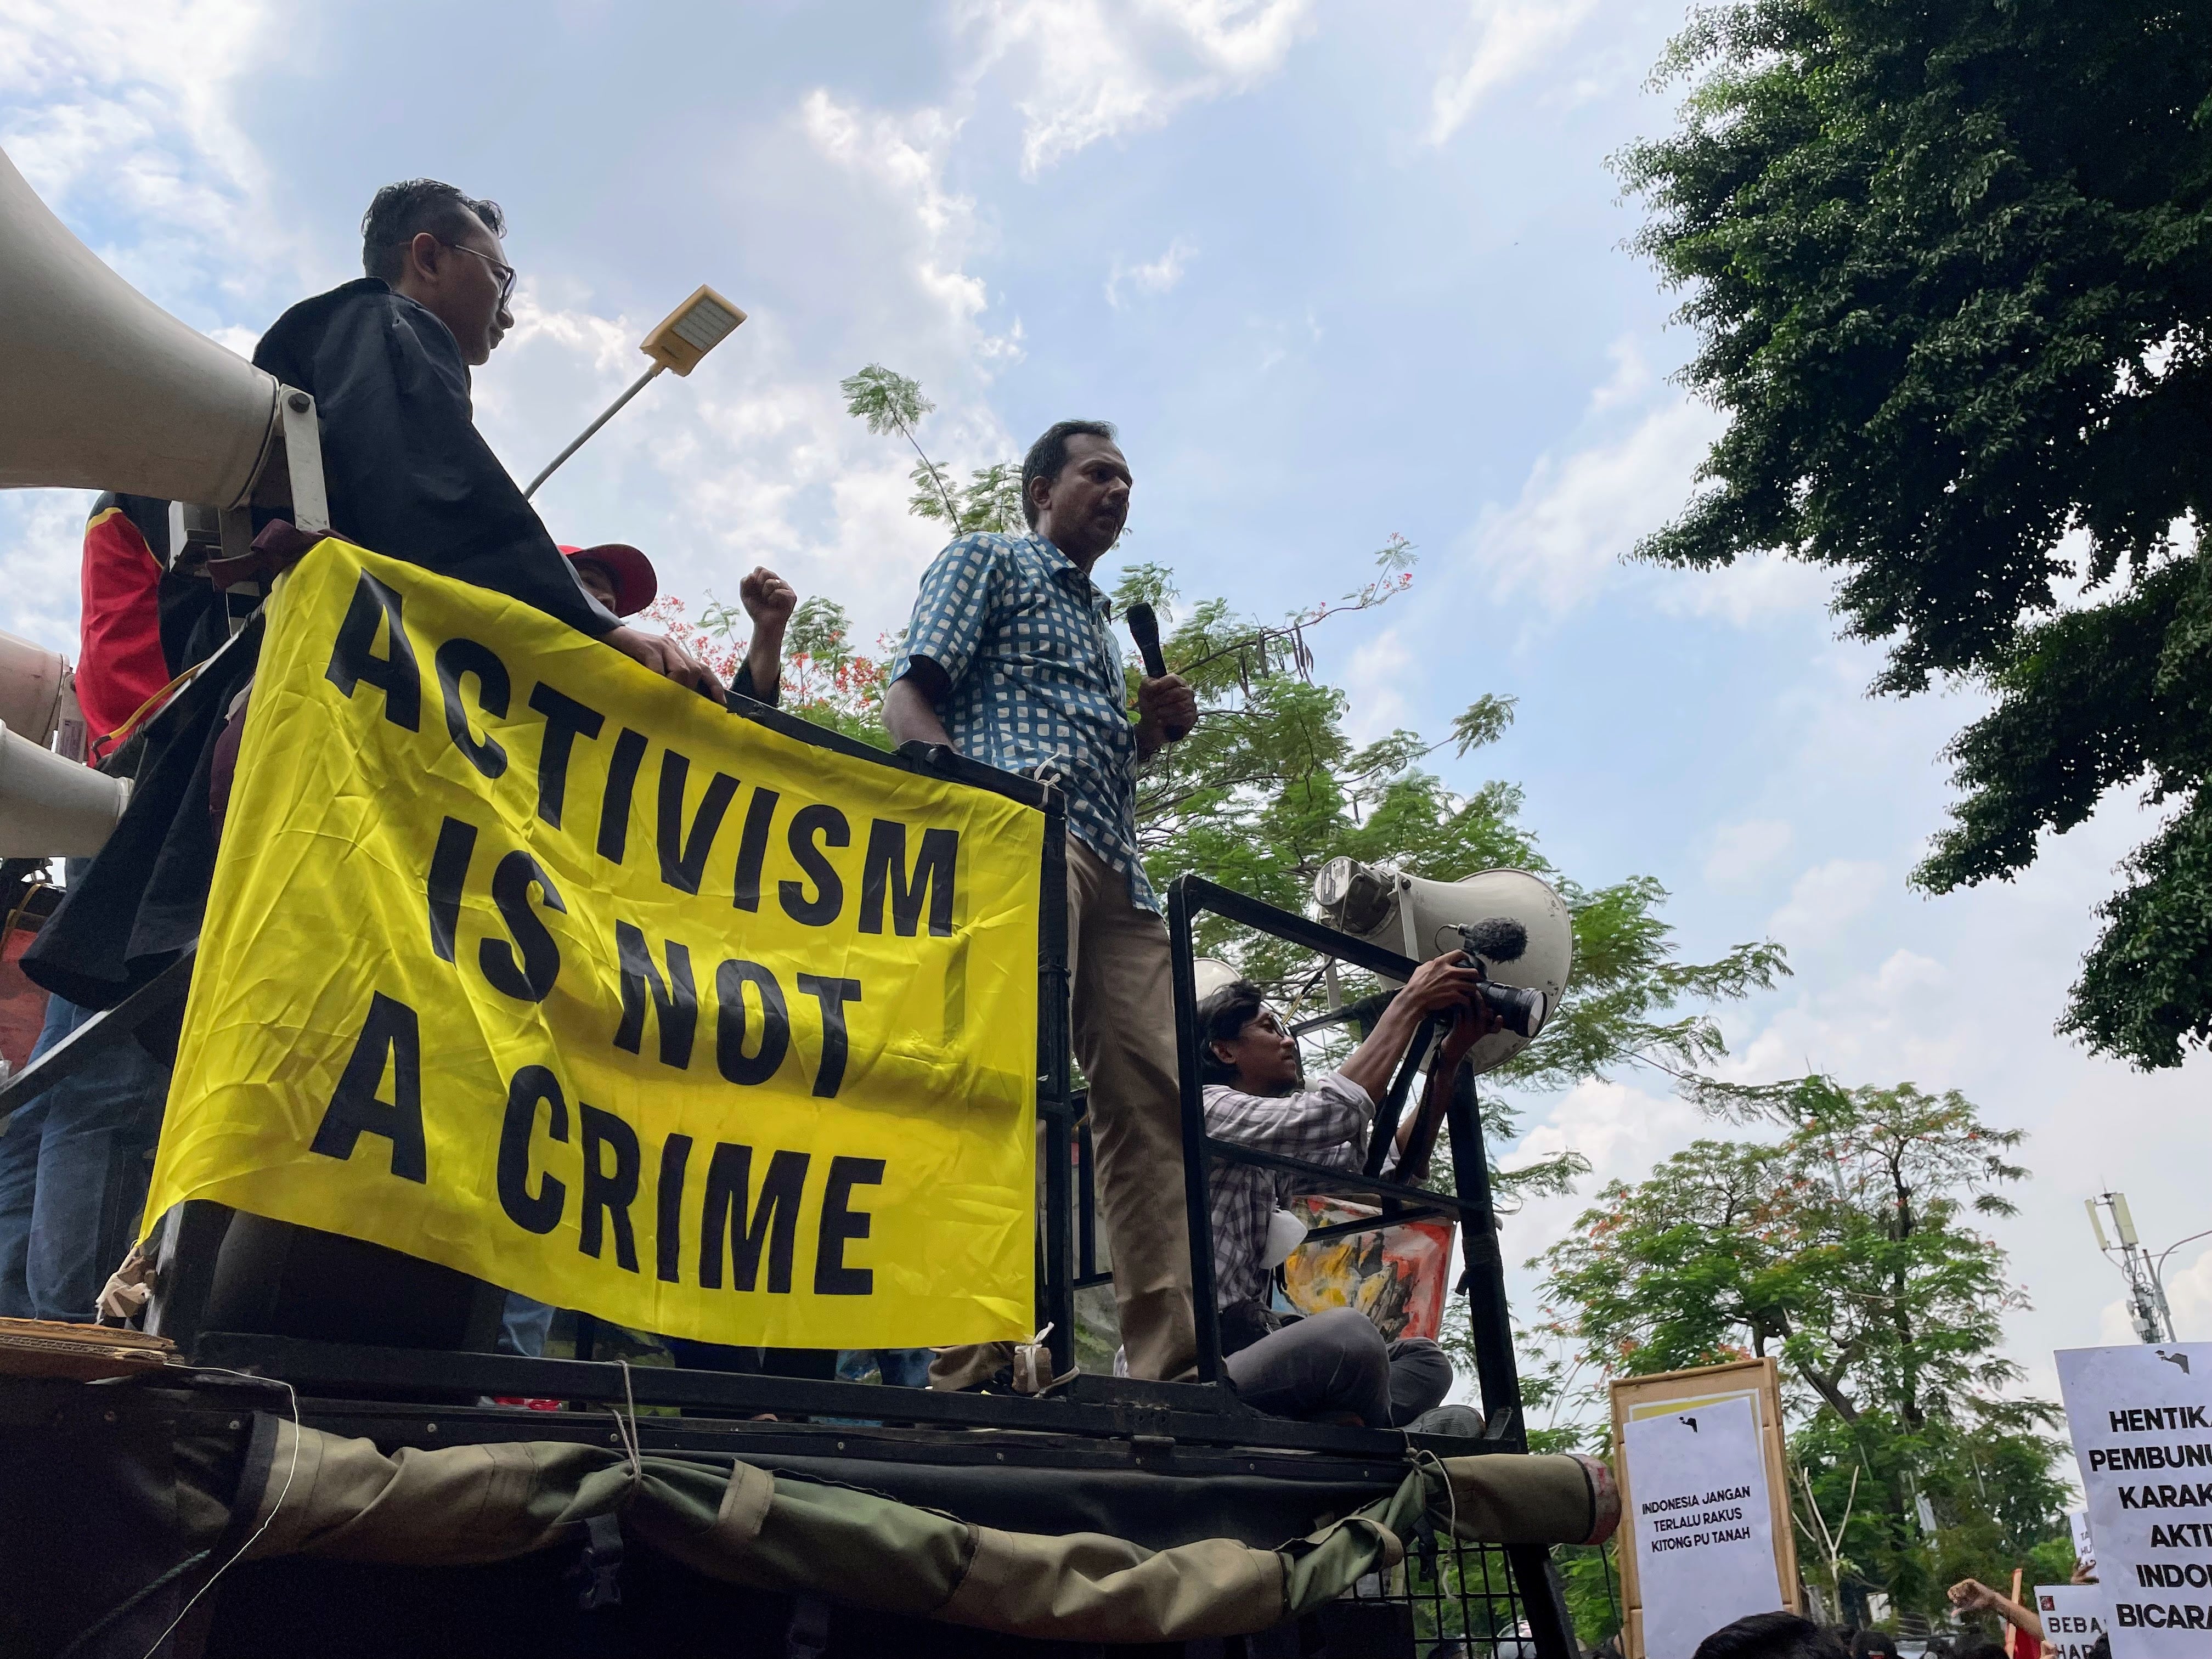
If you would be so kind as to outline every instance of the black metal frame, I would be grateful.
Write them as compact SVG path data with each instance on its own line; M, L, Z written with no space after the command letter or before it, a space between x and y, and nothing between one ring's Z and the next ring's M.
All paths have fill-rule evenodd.
M1209 1383L1222 1376L1219 1322L1212 1269L1210 1170L1214 1158L1308 1176L1325 1187L1372 1194L1383 1200L1382 1214L1328 1230L1339 1235L1401 1224L1416 1211L1458 1216L1466 1269L1459 1287L1466 1293L1487 1441L1498 1451L1526 1452L1527 1441L1486 1146L1472 1074L1462 1067L1451 1081L1446 1108L1455 1191L1444 1194L1380 1178L1378 1150L1387 1150L1413 1074L1425 1057L1434 1032L1427 1024L1409 1049L1373 1124L1369 1168L1357 1174L1218 1139L1206 1133L1193 923L1206 913L1402 983L1419 965L1407 957L1195 876L1184 875L1169 888L1168 915L1179 1060L1187 1212L1191 1243L1200 1377ZM1546 1659L1576 1653L1571 1623L1540 1547L1508 1549L1535 1650Z

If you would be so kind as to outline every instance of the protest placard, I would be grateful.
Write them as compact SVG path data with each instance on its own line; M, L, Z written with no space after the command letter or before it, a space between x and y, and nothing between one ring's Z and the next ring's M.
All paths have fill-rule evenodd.
M1039 884L1044 815L1017 800L843 752L732 713L518 602L328 540L280 584L269 615L153 1180L148 1218L194 1197L380 1243L554 1304L655 1332L728 1343L817 1347L914 1346L1026 1336L1032 1326Z
M2212 1650L2212 1344L2134 1345L2060 1352L2055 1356L2095 1545L2100 1584L2111 1608L2110 1636L2114 1659L2200 1659Z
M1776 1374L1771 1360L1755 1360L1614 1382L1610 1390L1624 1510L1619 1540L1631 1659L1686 1659L1706 1633L1747 1613L1798 1607L1794 1547L1790 1538Z
M2038 1586L2033 1593L2033 1606L2045 1628L2043 1650L2046 1659L2089 1659L2098 1636L2106 1632L2110 1620L2105 1592L2100 1585Z
M2094 1573L2096 1564L2093 1534L2089 1526L2087 1509L2067 1510L2067 1517L2077 1564L2084 1571Z

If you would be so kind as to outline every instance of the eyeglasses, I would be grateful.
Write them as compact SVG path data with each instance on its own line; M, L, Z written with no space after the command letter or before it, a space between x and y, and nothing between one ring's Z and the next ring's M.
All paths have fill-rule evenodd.
M518 278L518 273L515 268L472 248L448 242L441 244L453 250L467 253L484 262L500 282L499 300L503 304L511 297Z

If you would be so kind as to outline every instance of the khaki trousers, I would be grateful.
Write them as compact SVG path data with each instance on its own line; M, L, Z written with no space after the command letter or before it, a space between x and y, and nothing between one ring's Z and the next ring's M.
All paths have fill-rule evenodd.
M1111 1254L1120 1330L1132 1377L1186 1381L1195 1376L1195 1346L1168 933L1162 917L1132 902L1127 880L1071 836L1067 842L1068 958L1073 1052L1088 1082L1099 1219ZM937 1353L930 1370L931 1387L952 1390L978 1383L1013 1358L1011 1344L951 1348Z

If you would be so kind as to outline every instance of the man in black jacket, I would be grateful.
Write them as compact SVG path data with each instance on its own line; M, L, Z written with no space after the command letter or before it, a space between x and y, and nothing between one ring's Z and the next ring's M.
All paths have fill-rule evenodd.
M629 627L587 594L532 508L472 423L470 368L483 365L514 321L507 306L514 278L498 238L506 222L499 208L434 180L412 180L379 190L363 220L364 277L292 307L264 334L253 356L258 366L317 398L328 507L335 532L370 550L516 598L720 702L721 684L676 641ZM227 708L252 673L258 641L240 641L194 689L191 717L166 720L137 763L133 799L112 836L23 959L33 981L87 1008L110 1008L177 959L198 935L215 859L209 787Z
M370 550L513 596L606 643L647 666L720 700L723 689L710 672L673 640L628 627L586 592L536 514L472 423L470 369L485 363L514 321L507 305L517 274L503 256L501 210L436 180L414 179L379 190L362 221L364 277L290 307L264 335L253 354L256 365L317 398L329 509L334 532Z

